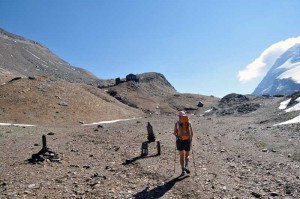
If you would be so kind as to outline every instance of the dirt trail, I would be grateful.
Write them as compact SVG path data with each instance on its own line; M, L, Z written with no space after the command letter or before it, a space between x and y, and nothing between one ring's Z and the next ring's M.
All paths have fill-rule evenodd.
M273 137L284 130L277 127L267 128L270 124L259 124L258 115L238 117L210 117L190 116L195 134L191 156L190 166L192 173L183 177L178 177L181 171L177 155L174 172L175 139L172 133L177 116L152 115L137 120L121 121L116 123L82 127L78 125L65 128L29 127L0 127L0 161L4 163L0 167L0 198L73 198L199 198L203 199L214 198L299 198L299 163L286 155L286 151L296 151L299 145L299 134L288 132L284 140L293 139L289 143L281 144L282 137ZM41 135L54 132L53 136L47 135L49 147L53 148L59 155L61 159L60 163L52 162L46 162L34 165L23 162L41 149ZM156 145L152 142L149 147L150 155L144 158L140 157L142 142L147 141L147 132L146 128L148 121L152 125L157 139L161 142L162 155L156 156ZM262 152L263 142L265 147L272 146L276 143L280 143L275 152Z

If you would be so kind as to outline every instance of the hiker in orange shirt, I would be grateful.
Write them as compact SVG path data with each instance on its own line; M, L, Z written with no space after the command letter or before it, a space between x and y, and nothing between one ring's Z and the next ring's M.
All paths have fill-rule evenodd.
M189 158L189 154L191 147L193 132L191 124L188 117L184 111L180 111L178 112L179 120L175 123L174 134L177 137L176 142L176 146L180 156L180 163L182 170L181 176L185 174L185 172L190 173L189 164L188 166Z

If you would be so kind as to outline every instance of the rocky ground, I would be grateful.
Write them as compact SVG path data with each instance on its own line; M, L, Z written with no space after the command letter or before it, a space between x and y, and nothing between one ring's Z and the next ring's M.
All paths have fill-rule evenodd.
M292 118L294 113L284 113L278 110L278 105L282 98L253 99L253 103L257 103L261 106L255 111L249 113L221 115L217 112L204 115L190 115L195 135L190 165L192 173L181 177L178 156L175 156L175 139L172 134L174 123L178 117L174 115L147 115L137 119L108 124L88 126L73 125L62 127L47 127L43 126L25 127L0 126L0 198L202 198L300 198L300 137L298 124L279 126L272 125ZM47 161L37 164L32 164L25 161L41 149L43 133L47 136L47 143L59 156L60 161ZM150 154L145 158L140 157L142 142L147 141L147 133L146 126L149 121L152 125L157 139L161 144L161 155L156 156L156 143L151 143L149 147ZM176 161L174 173L174 160Z

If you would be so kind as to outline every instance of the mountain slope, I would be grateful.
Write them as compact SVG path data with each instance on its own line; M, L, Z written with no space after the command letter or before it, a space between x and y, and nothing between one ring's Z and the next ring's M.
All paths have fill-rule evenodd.
M300 90L300 44L296 44L279 57L261 82L253 92L254 95L265 95L263 94L274 95L278 94L285 95L289 95L299 90Z
M95 87L80 83L71 83L64 81L53 81L48 78L42 77L38 77L35 79L24 78L10 82L0 86L0 122L9 123L24 123L26 124L58 126L74 124L78 125L80 121L82 122L89 123L98 122L104 120L111 120L143 116L142 112L138 110L121 103L103 91Z
M71 65L54 54L47 48L36 42L24 38L20 36L9 33L2 29L0 29L0 75L2 82L10 78L14 76L27 76L44 75L51 78L59 80L64 80L69 82L73 82L91 84L96 84L99 79L87 71L83 69L72 66Z

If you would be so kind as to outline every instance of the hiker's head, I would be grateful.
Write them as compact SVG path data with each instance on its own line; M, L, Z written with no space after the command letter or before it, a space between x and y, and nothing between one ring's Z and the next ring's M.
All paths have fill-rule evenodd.
M178 114L179 117L184 116L186 116L186 113L183 111L179 111Z

